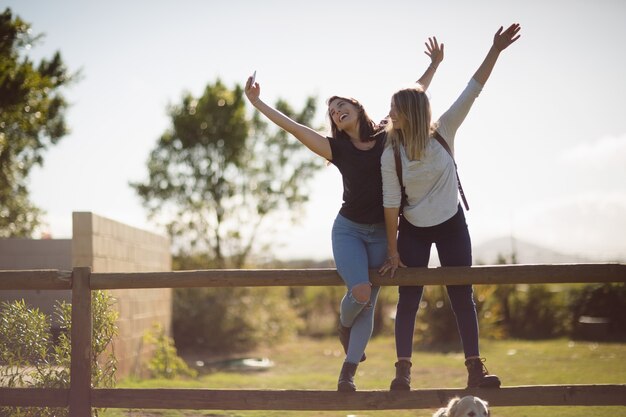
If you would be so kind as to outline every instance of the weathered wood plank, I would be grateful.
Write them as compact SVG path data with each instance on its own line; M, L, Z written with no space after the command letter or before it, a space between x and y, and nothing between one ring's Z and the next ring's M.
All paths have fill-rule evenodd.
M506 387L495 390L434 389L414 390L410 392L364 391L348 394L330 391L280 390L270 391L248 390L138 389L93 389L91 394L92 406L97 408L176 409L255 410L370 410L435 408L444 406L451 397L472 394L487 400L493 406L626 406L626 385L551 385L547 386L528 386ZM69 403L69 389L13 388L0 388L0 406L41 407L66 407Z
M0 290L67 290L71 289L71 271L49 270L0 270Z
M0 406L29 407L68 407L69 389L34 388L0 388Z
M493 406L591 406L626 405L626 385L569 385L563 386L550 385L546 386L528 386L506 387L498 389L426 389L407 392L375 391L358 391L354 393L339 393L334 391L280 390L209 390L187 389L92 389L92 406L99 408L174 409L235 410L304 410L314 411L327 410L375 410L435 408L443 406L454 396L475 395L487 400Z
M69 417L82 417L91 415L91 369L92 347L92 310L90 280L90 267L80 267L73 270L72 279L73 284L72 291L71 332L71 355L70 376Z
M376 270L370 270L370 279L373 284L385 286L410 285L427 285L494 284L577 283L606 282L626 282L626 264L555 264L553 265L495 265L489 266L422 268L405 268L398 270L396 278L380 277ZM214 270L141 273L93 273L91 283L92 289L143 288L237 287L274 286L323 286L344 285L334 268L322 269L298 269Z

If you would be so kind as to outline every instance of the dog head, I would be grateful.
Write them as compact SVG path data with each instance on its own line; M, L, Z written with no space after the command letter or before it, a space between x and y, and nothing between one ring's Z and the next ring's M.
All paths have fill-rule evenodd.
M488 409L488 403L480 398L473 396L466 396L461 398L456 397L451 400L446 408L441 408L435 413L433 417L489 417L490 413Z

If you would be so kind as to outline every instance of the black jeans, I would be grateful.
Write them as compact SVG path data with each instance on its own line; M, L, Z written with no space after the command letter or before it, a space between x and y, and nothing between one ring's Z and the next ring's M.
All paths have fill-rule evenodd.
M451 218L443 223L430 227L415 227L402 217L399 224L398 249L402 261L409 267L427 267L429 261L432 244L436 244L441 266L472 266L471 241L463 211L459 204L457 213ZM462 341L465 357L479 356L478 339L478 324L475 304L473 298L473 290L471 285L450 285L446 287L456 319L458 330ZM395 335L397 356L403 358L411 357L416 314L423 294L423 286L400 286L395 325Z

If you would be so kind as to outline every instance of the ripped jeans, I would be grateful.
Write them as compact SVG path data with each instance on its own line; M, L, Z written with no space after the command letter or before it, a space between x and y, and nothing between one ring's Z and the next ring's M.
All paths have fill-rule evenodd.
M352 288L360 284L369 284L368 268L380 268L386 259L387 253L387 241L384 223L370 224L362 224L354 222L338 214L332 227L332 246L335 263L339 274L347 287L347 291L341 302L340 309L340 319L342 326L351 327L350 341L346 358L346 362L358 364L373 331L374 311L380 287L372 287L369 302L361 303L352 296Z

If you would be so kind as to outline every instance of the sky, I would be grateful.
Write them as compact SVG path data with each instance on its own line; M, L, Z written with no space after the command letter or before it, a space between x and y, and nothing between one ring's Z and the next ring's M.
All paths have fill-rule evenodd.
M33 33L45 33L45 38L28 53L35 61L60 51L70 71L81 71L81 79L63 92L71 104L66 117L71 133L45 153L43 167L33 170L29 184L33 202L46 211L44 231L56 238L71 238L73 211L86 211L160 234L163 230L148 220L146 211L128 183L147 179L146 162L160 135L169 127L167 105L178 103L185 91L200 96L205 86L219 78L231 89L256 70L264 101L271 103L282 97L297 109L312 95L318 98L317 125L329 126L325 116L325 100L332 95L352 96L360 100L374 121L386 117L392 93L416 80L429 64L423 44L432 35L445 44L445 57L429 89L435 119L457 98L486 54L498 27L520 22L522 38L502 53L493 73L456 136L455 149L460 176L471 208L466 214L474 245L508 235L562 252L600 261L626 261L626 47L626 2L622 0L513 0L436 1L398 0L290 1L110 0L102 2L80 0L11 0L0 2L32 25ZM341 177L333 165L324 168L310 181L310 199L293 226L285 213L273 221L272 253L277 259L310 258L322 260L331 257L330 229L341 204Z

